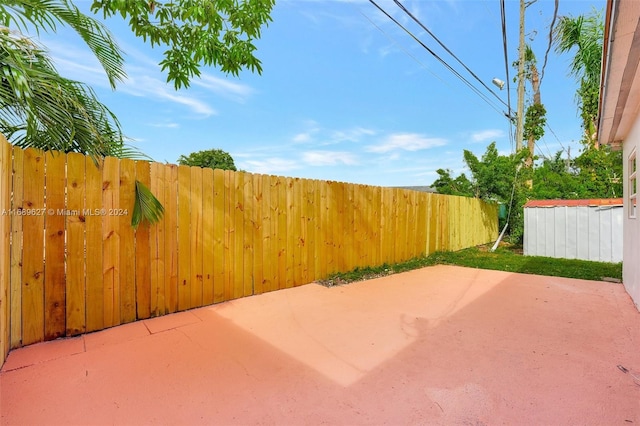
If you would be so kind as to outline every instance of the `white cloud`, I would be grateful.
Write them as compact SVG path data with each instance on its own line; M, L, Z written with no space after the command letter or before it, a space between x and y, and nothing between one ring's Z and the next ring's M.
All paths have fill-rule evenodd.
M300 133L296 135L292 138L293 142L300 143L302 143L307 142L311 140L311 134L308 132L303 132L305 133Z
M117 84L117 91L131 95L152 99L172 102L186 107L195 113L205 117L217 114L216 110L207 103L201 100L191 91L186 90L176 91L172 85L165 82L165 77L161 72L157 62L137 50L135 55L127 56L126 68L127 76L124 81ZM79 48L73 44L47 40L46 42L59 72L66 77L80 81L93 86L109 87L106 75L102 67L89 49ZM197 78L191 82L207 90L242 101L253 92L250 87L203 74L203 81L198 83Z
M381 153L387 153L391 151L403 150L412 152L446 145L447 141L441 138L430 138L421 134L411 133L397 133L389 136L381 143L376 145L372 145L367 148L368 152Z
M178 128L181 126L177 123L171 122L167 123L150 123L149 126L159 128Z
M494 129L481 130L483 131L474 132L471 137L474 142L484 142L488 140L492 140L498 138L504 137L505 133L502 130Z
M360 141L364 136L369 136L374 135L377 133L373 130L361 127L354 127L354 128L342 131L334 131L331 135L331 140L337 143L343 141L356 142Z
M304 153L303 154L303 161L309 165L314 166L329 166L341 164L348 165L353 165L357 164L357 159L352 153L341 151L309 151Z
M192 82L193 84L204 88L221 96L240 102L244 102L248 97L254 93L254 89L247 85L235 82L208 74L202 72L200 78L195 78Z
M185 106L197 114L207 117L213 115L217 114L217 111L205 102L192 95L188 95L186 91L176 91L166 83L156 78L140 75L128 77L126 84L122 86L120 90L131 95L155 99L165 100Z
M286 172L301 168L299 162L287 159L274 157L275 158L268 158L264 160L251 160L242 162L238 165L240 169L245 169L249 172L267 174L274 174Z
M314 134L318 133L321 129L317 122L313 120L305 120L305 127L307 127L307 130L299 133L293 136L292 141L296 143L303 143L312 142Z

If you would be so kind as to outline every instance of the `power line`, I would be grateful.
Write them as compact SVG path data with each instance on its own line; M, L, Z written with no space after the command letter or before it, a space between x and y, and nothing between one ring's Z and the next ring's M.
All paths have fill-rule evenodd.
M502 103L506 106L508 105L488 86L463 62L437 37L418 19L398 0L393 0L396 5L406 14L410 17L433 38L444 50L448 53L474 77L480 84L492 94Z
M361 11L359 11L361 15L365 17L366 19L392 42L396 45L408 56L439 80L444 84L447 84L441 77L436 74L428 67L422 62L413 55L407 50L398 42L386 32L378 25L365 14Z
M553 135L558 142L562 148L563 151L566 151L566 149L556 134L553 130L549 125L547 122L546 125L549 130Z
M512 151L514 147L513 123L512 118L512 112L510 102L510 81L509 70L508 53L507 38L506 23L505 0L500 0L501 25L502 35L503 50L504 56L505 70L507 93L508 114L510 127L510 140Z
M495 105L491 103L490 99L477 88L471 84L468 80L452 67L431 49L419 39L410 31L399 22L380 6L373 0L368 1L375 6L379 10L409 35L451 72L463 82L492 108L501 115L506 115L495 106Z

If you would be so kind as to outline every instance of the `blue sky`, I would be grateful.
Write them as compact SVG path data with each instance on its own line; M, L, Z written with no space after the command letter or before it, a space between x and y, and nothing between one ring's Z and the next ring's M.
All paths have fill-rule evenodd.
M223 149L232 155L238 168L250 172L386 186L429 185L437 178L437 168L451 169L455 175L465 171L462 155L464 148L481 156L490 142L496 141L501 154L513 151L508 121L502 113L507 109L490 93L492 107L467 87L433 57L366 0L280 0L272 12L273 22L265 28L257 46L264 70L262 75L243 72L238 78L222 74L214 68L207 68L188 90L175 91L159 70L162 48L152 49L141 40L134 37L122 19L114 18L105 21L125 53L127 80L112 91L98 64L76 35L67 31L41 36L62 75L91 84L102 101L115 112L132 144L157 161L175 163L180 155L211 148ZM493 77L505 80L499 0L404 0L405 4L433 33L506 102L507 93L490 85ZM547 110L550 129L537 147L537 153L548 156L570 147L572 157L579 153L580 126L574 99L576 84L567 74L570 56L559 56L551 50L541 87L541 96ZM527 38L542 65L553 9L553 0L540 0L527 9ZM376 1L475 85L481 87L421 29L390 0ZM506 0L509 62L515 61L517 53L518 1ZM560 0L560 14L573 16L604 8L604 0ZM516 108L516 84L511 84L511 105ZM88 12L90 0L75 2Z

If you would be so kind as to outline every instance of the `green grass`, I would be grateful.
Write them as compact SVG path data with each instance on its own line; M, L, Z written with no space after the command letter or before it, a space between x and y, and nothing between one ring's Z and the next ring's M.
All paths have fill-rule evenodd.
M383 265L376 267L359 268L345 273L334 274L321 282L329 286L336 285L378 277L439 264L453 265L484 269L531 274L565 277L589 280L601 280L605 278L611 278L615 280L622 280L622 264L542 257L534 256L522 256L521 247L513 246L501 246L494 252L490 252L486 246L479 246L455 252L438 252L426 257L412 259L408 261L392 265Z

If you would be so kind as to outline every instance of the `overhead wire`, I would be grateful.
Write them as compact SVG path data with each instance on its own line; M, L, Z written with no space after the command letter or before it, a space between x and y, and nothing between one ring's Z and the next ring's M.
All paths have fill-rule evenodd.
M509 69L508 54L507 33L506 28L506 19L505 0L500 0L501 26L504 61L505 68L506 84L507 97L508 113L510 129L509 136L510 134L510 140L512 151L514 148L514 130L512 113L510 99L511 98L510 83Z
M401 49L405 54L411 58L422 67L439 80L444 84L447 84L446 81L436 74L428 67L422 62L407 50L396 40L392 37L364 13L361 11L358 12L363 16L389 40Z
M488 96L483 93L450 65L409 30L373 0L368 1L375 6L379 10L410 36L451 72L464 83L486 103L493 109L501 115L505 115L503 111L501 111L493 104Z
M546 125L549 130L553 135L560 145L563 151L566 151L566 149L556 134L553 130L549 125L547 122Z
M412 13L398 0L393 0L396 5L425 31L448 53L476 80L497 99L507 107L507 103L499 96L481 79L458 57L431 31Z

